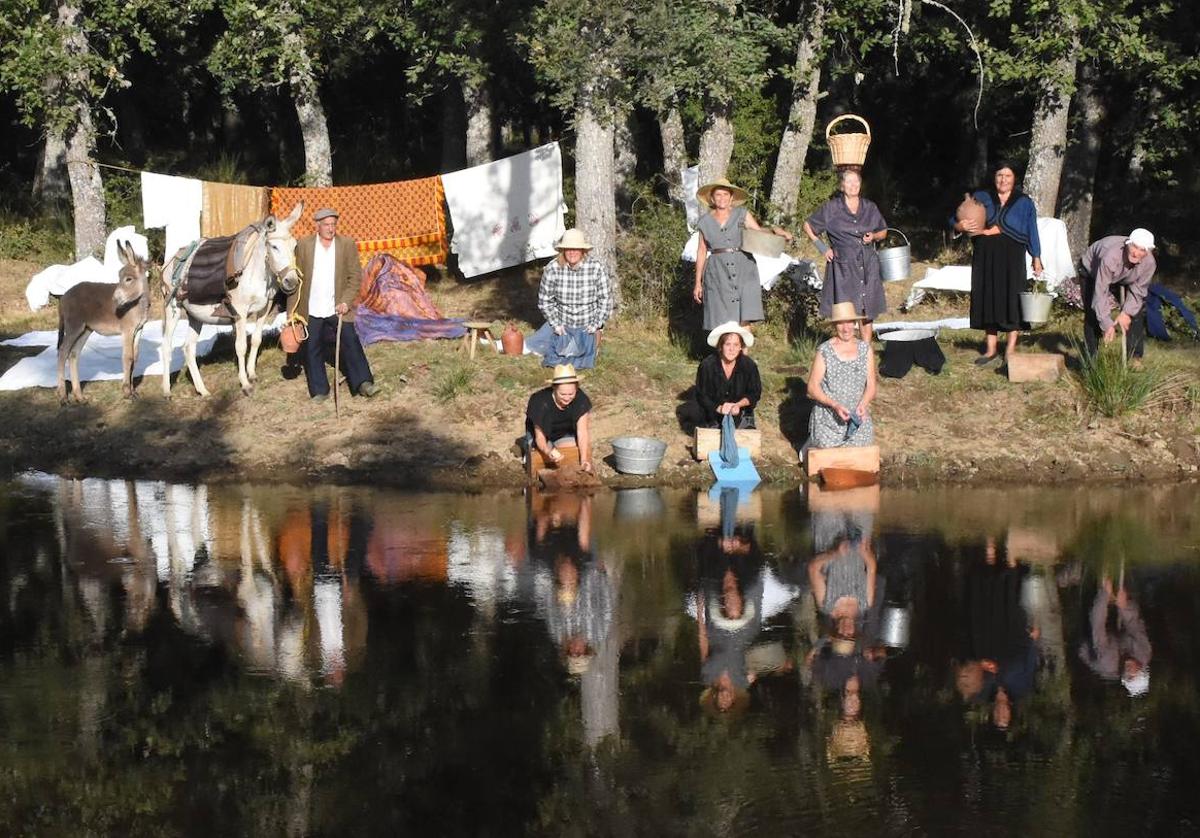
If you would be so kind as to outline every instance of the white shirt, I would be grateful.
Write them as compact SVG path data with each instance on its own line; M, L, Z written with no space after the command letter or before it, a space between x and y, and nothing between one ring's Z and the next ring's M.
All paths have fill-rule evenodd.
M308 309L309 317L330 317L336 315L335 302L336 241L331 242L327 248L318 236L315 245Z

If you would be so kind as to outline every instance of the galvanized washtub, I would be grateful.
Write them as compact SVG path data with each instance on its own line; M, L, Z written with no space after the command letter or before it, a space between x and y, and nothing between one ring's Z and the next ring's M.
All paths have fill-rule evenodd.
M613 450L616 470L624 474L639 475L649 475L655 473L661 463L667 447L665 442L649 438L628 436L613 439L611 443Z

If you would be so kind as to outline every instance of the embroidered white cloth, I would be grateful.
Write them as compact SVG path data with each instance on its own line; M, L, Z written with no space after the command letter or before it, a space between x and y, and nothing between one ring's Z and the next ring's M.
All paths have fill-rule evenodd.
M57 386L57 332L33 332L3 343L14 346L47 346L46 350L37 355L21 359L0 377L0 391L25 389L31 387L53 388ZM80 382L122 380L122 339L120 335L108 336L92 334L79 354ZM134 377L161 375L162 369L158 354L162 339L162 320L151 320L143 329L133 370ZM197 347L197 358L210 354L219 334L232 331L232 326L203 325ZM171 371L175 372L183 368L183 344L187 331L186 323L180 323L173 336L174 350L171 360ZM287 317L282 312L267 329L279 329Z
M203 182L197 179L142 172L141 179L143 214L143 225L146 229L165 227L165 259L169 259L182 247L200 238L200 218L203 206Z
M800 261L789 255L785 254L778 257L767 257L755 254L751 257L755 264L759 275L760 283L764 291L770 291L773 286L783 272ZM691 236L685 245L681 254L681 259L685 261L695 263L697 255L700 234L697 230Z
M48 304L51 295L60 296L77 283L87 281L116 283L121 264L117 251L117 241L128 242L136 253L144 258L148 258L148 245L146 237L136 232L134 226L123 226L112 231L107 237L103 264L90 256L71 265L51 265L33 276L27 286L25 293L30 309L36 311Z
M554 246L565 231L564 216L566 206L563 195L561 150L556 142L502 160L443 175L442 180L453 227L451 251L458 256L459 269L466 278L555 255Z
M699 165L683 168L680 171L682 188L686 214L687 226L689 231L694 231L701 215L701 209L697 195L699 184Z

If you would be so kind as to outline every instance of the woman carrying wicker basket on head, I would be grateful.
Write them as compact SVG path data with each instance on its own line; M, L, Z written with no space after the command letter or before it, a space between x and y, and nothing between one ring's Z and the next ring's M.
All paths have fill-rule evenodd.
M744 228L763 229L743 205L749 194L722 177L701 187L697 192L697 198L709 207L709 212L702 216L697 225L700 235L697 252L693 299L703 305L703 328L707 331L731 320L744 325L765 319L760 281L755 263L743 249L742 232ZM774 228L775 233L790 241L792 237L786 230Z
M820 303L820 314L826 318L830 317L835 303L850 302L862 318L862 339L869 344L872 338L872 321L887 309L878 254L870 244L886 237L887 225L878 207L868 199L861 197L862 180L857 168L845 167L839 173L839 193L820 206L804 224L805 232L826 257L826 268ZM818 238L823 233L828 235L830 246L826 247Z

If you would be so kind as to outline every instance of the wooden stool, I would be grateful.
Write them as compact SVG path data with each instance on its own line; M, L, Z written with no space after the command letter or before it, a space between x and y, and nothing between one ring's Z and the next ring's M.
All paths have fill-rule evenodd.
M695 459L699 461L707 461L709 453L720 450L721 442L721 428L704 428L696 427L694 434L694 451ZM761 454L761 432L756 429L736 429L735 434L736 445L740 448L747 448L751 457L758 459Z
M527 458L527 477L530 482L536 482L539 471L549 468L557 468L568 465L578 465L580 461L579 449L575 446L561 445L554 446L563 454L563 459L556 464L547 461L536 447L531 445Z
M476 347L480 337L484 338L497 354L500 354L500 349L491 331L491 323L483 321L465 321L463 325L467 330L463 337L463 342L460 349L464 348L468 351L469 359L474 360Z
M1043 353L1015 353L1006 357L1009 382L1015 383L1038 382L1056 382L1065 371L1065 360L1062 355Z

